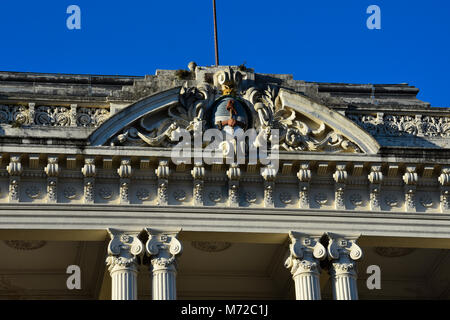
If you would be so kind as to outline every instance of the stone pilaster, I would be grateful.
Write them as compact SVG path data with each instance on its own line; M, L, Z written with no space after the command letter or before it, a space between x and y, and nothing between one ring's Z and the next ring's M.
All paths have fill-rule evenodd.
M326 256L326 249L319 241L322 235L312 235L312 236L296 232L290 232L289 235L291 243L289 249L290 254L285 263L285 266L290 269L295 284L296 298L298 300L321 300L320 285L320 275L321 271L320 267L319 260L323 260Z
M336 166L336 170L334 174L333 173L333 178L335 182L335 209L338 210L345 210L345 184L347 180L348 176L348 174L346 170L346 164L344 163L338 163Z
M84 176L84 202L90 204L94 203L95 199L95 185L94 187L96 173L95 158L93 157L88 157L86 158L85 159L85 163L82 169L81 170Z
M264 207L267 208L273 208L275 204L274 203L274 195L275 181L277 173L277 171L273 166L269 165L260 169L261 171L261 176L263 177L264 181Z
M438 180L440 187L440 208L442 213L448 213L450 209L450 167L444 167L441 169L441 173L439 177L438 176Z
M375 211L381 211L381 202L380 198L381 188L383 178L383 174L381 170L381 164L373 164L370 169L371 171L368 176L369 184L369 199L370 210Z
M120 198L120 204L129 204L130 202L129 195L130 179L132 175L131 159L127 158L121 159L121 163L117 171L117 172L120 177L120 188L119 192Z
M405 184L404 188L405 198L405 211L408 212L412 212L416 211L416 187L418 180L418 175L416 171L416 166L407 166L406 171L403 176L403 180Z
M205 175L205 169L202 163L200 162L201 163L196 163L191 171L191 174L194 180L193 193L194 202L194 206L203 206L204 181Z
M137 257L143 253L144 249L142 242L138 238L139 231L135 232L117 230L115 229L107 229L111 239L108 246L108 256L106 261L112 280L112 300L137 300L137 284L138 264Z
M170 173L170 169L167 160L161 160L158 167L155 171L156 176L157 174L158 180L157 201L158 205L163 206L168 205L168 180Z
M146 228L149 238L146 244L146 252L151 258L151 264L150 271L152 274L152 296L153 300L176 300L176 276L177 272L176 261L176 257L182 253L182 246L177 236L181 229L174 231L163 231Z
M231 207L239 207L239 180L241 175L241 171L238 164L237 163L233 163L227 171L228 183L228 205Z
M300 168L297 174L297 176L299 180L299 208L306 209L310 208L309 198L310 180L311 182L312 175L309 162L303 162L300 164Z
M20 194L19 190L20 178L23 172L23 167L21 163L21 155L11 155L9 164L6 168L9 175L9 203L18 203Z
M329 272L331 277L332 283L333 298L336 300L358 300L356 261L362 258L363 254L362 250L356 243L356 241L359 236L345 236L332 233L327 233L329 239L328 250L328 257L331 262L331 264Z
M44 169L45 172L47 176L47 202L50 203L57 203L57 192L58 176L60 172L60 168L58 162L58 157L56 156L49 156L47 165Z

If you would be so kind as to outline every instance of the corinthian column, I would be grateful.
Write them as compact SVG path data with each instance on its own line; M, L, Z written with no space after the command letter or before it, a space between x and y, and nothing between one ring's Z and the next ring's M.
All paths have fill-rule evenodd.
M176 276L177 272L176 263L176 256L182 253L182 246L178 239L176 238L181 229L174 231L160 231L146 228L149 238L146 244L146 252L151 258L151 263L150 270L152 274L152 294L153 300L176 300Z
M111 239L108 246L108 256L106 260L112 280L112 300L137 300L137 277L138 269L137 256L143 252L143 244L137 237L140 232L127 232L114 229L107 229Z
M320 274L321 270L319 264L319 260L323 260L326 256L326 249L319 241L321 235L311 236L301 233L291 231L289 235L291 243L290 246L290 255L284 265L291 270L295 284L296 298L298 300L321 300L320 285Z
M331 261L330 274L332 281L333 298L336 300L358 300L356 261L362 258L363 254L361 248L355 243L359 236L344 236L327 232L329 239L328 252L328 256Z

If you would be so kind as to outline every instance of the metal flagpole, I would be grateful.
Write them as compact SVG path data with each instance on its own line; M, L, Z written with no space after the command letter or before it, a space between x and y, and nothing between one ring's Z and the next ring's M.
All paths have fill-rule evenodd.
M218 43L217 25L216 10L216 2L217 1L213 0L213 6L214 24L214 28L215 46L215 56L216 66L220 65L219 64L219 60Z

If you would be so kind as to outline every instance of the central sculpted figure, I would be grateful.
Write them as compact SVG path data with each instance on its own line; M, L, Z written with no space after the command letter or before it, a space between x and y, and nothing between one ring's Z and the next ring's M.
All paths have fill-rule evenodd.
M224 143L221 144L224 156L228 158L235 155L233 154L245 156L245 140L239 137L243 137L248 125L248 117L243 104L236 96L236 93L233 84L227 83L222 85L222 91L223 95L219 100L213 112L215 126L224 133Z

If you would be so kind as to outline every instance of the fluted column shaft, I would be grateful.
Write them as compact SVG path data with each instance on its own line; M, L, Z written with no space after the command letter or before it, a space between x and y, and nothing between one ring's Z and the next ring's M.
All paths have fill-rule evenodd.
M149 237L146 247L146 251L151 259L151 264L150 271L152 275L152 296L153 300L176 300L176 277L177 273L176 256L182 254L182 246L178 239L176 238L180 230L172 231L162 231L150 229L146 229Z
M319 260L323 260L326 256L326 251L322 244L319 241L321 235L311 236L295 232L290 232L289 236L291 241L290 248L290 255L284 264L291 271L295 285L296 299L299 300L321 300L320 283L320 275L321 271L320 267Z
M111 271L110 272L112 280L112 300L137 300L137 271L132 268L123 268Z
M349 236L345 237L340 235L329 233L328 255L331 262L331 266L329 271L331 278L332 284L333 298L336 300L357 300L358 298L357 282L356 261L362 258L363 254L361 248L356 243L356 239L360 236Z
M143 251L143 245L138 238L138 232L127 232L114 229L108 229L111 239L111 240L108 246L108 256L106 261L112 280L112 287L111 300L137 300L137 281L138 267L137 258Z

